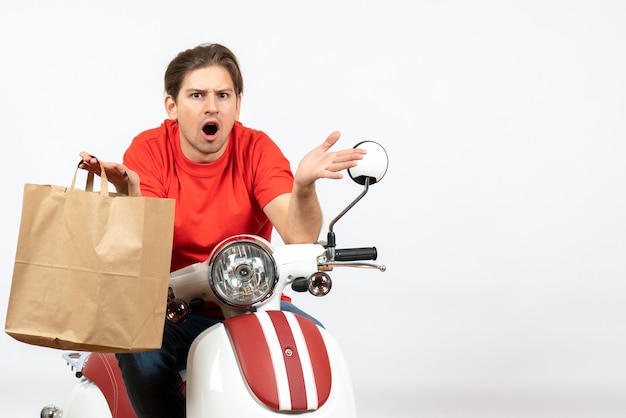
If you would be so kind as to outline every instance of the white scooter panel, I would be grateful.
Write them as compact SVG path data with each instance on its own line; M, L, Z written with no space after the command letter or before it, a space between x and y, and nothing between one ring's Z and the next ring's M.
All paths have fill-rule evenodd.
M356 409L351 382L345 361L337 343L329 333L309 320L289 312L279 311L267 311L231 318L205 331L195 340L190 349L187 371L187 414L188 418L221 417L274 417L284 414L300 414L310 417L356 417Z

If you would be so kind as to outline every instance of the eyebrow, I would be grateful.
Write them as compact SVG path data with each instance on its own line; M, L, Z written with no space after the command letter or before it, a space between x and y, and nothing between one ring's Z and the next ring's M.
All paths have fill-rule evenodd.
M213 89L203 88L191 87L187 89L184 91L188 93L197 92L201 92L205 93L209 91L210 90L219 93L230 92L234 93L235 92L234 88L230 87L223 88L219 89Z

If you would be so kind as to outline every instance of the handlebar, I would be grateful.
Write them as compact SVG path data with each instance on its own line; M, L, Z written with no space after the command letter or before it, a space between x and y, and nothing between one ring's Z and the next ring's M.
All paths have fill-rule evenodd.
M334 261L350 261L373 260L377 260L377 251L376 247L363 247L361 248L357 248L335 249L334 256Z
M327 248L327 253L321 262L318 258L318 271L308 276L296 277L290 286L294 291L301 292L307 291L316 296L323 296L329 292L331 287L332 282L329 276L326 272L331 271L335 267L374 268L382 272L386 271L386 266L366 262L365 260L377 260L377 251L376 247L363 247L359 248L345 248L341 249L331 248Z

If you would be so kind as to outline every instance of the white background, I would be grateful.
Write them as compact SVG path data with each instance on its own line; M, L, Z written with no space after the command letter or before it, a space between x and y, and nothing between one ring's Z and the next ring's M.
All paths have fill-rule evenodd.
M626 417L626 196L624 191L626 143L626 3L620 0L558 1L252 1L109 1L105 2L2 0L0 11L0 116L0 136L4 145L1 179L4 198L0 266L0 301L8 302L24 183L69 184L81 149L107 160L120 160L132 137L164 120L162 76L168 62L181 50L206 42L223 42L238 55L245 76L242 123L265 131L281 146L293 165L335 129L343 133L337 150L369 138L384 144L391 160L387 176L335 227L339 247L376 245L388 272L335 270L333 292L322 300L298 294L296 303L322 320L343 346L352 372L361 417ZM1 334L2 415L34 418L45 403L61 404L75 379L56 350L26 345ZM328 221L361 189L348 181L326 181L317 186Z

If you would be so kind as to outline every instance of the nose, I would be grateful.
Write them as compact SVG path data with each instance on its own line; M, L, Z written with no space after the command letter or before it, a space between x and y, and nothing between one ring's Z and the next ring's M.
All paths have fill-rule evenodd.
M217 113L217 101L215 95L211 94L207 94L206 96L205 105L205 114Z

